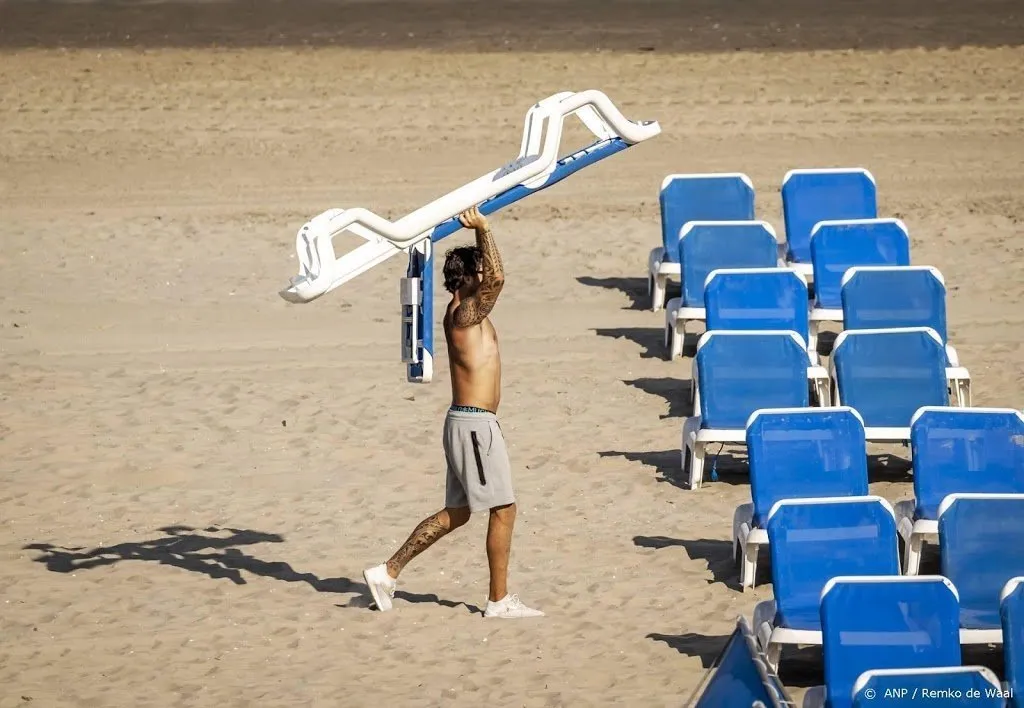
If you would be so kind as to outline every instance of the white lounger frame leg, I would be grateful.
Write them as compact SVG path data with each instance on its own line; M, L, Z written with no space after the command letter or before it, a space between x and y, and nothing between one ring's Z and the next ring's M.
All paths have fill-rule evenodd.
M680 278L681 267L678 263L664 261L665 251L664 245L651 249L648 260L648 294L651 298L651 311L656 312L664 308L666 297L668 281L670 277Z
M753 517L754 505L750 502L737 507L734 513L733 524L733 558L738 559L740 567L740 580L741 590L755 587L758 557L761 547L769 543L767 531L761 528L753 528Z
M798 646L822 646L822 632L814 630L800 630L772 627L776 612L776 605L773 599L758 603L755 607L753 614L753 629L756 635L769 667L773 673L777 673L782 650L785 645Z
M947 343L945 347L948 362L947 375L951 392L957 402L957 407L973 407L971 388L971 380L969 371L960 364L958 354L954 346Z
M709 430L700 428L700 419L699 414L686 419L683 425L681 452L681 465L690 490L701 488L703 477L703 472L706 446L713 443L740 444L746 443L745 430Z
M680 306L681 298L675 298L667 304L665 309L664 342L669 360L682 356L686 333L686 322L691 321L705 321L705 308L685 308Z
M950 384L951 390L958 407L973 407L971 387L971 380L969 374L965 368L961 367L947 367L947 378Z
M938 521L923 519L915 521L913 517L915 512L915 500L898 501L894 507L898 533L904 543L903 564L903 574L907 576L915 576L919 574L922 551L925 543L938 544Z

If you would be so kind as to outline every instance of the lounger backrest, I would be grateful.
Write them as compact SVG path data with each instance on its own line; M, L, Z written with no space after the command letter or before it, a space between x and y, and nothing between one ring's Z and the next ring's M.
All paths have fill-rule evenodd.
M708 330L784 330L797 332L806 342L809 334L808 289L805 278L793 269L776 267L756 269L721 269L710 272L704 290L704 305L706 313L706 326Z
M663 245L665 249L664 260L677 262L679 237L684 225L691 221L736 221L753 220L755 216L755 192L749 177L741 173L722 173L718 174L675 174L667 176L663 181L659 197Z
M946 292L943 277L937 269L929 266L857 266L848 270L842 278L841 295L844 329L876 329L918 327L929 327L936 331L942 341L947 343Z
M769 673L756 644L756 640L745 619L741 617L737 622L737 626L727 643L719 663L714 669L714 674L703 690L694 708L718 708L731 705L755 706L760 705L766 708L782 708L790 704L790 698L776 675Z
M886 706L905 706L909 708L927 701L929 708L962 708L966 705L976 705L986 708L1005 708L1006 704L998 677L989 668L978 666L958 667L889 669L868 670L858 678L854 687L853 708L878 708L880 697Z
M1024 494L952 494L940 504L938 525L941 571L957 588L960 598L962 627L972 629L995 629L1000 627L999 602L1000 593L1009 579L1024 574Z
M944 406L949 404L945 349L937 334L928 328L907 328L886 330L854 330L841 332L835 342L831 359L840 402L857 410L861 415L867 427L909 427L912 419L918 409L925 406Z
M956 493L1024 493L1024 415L1018 410L1003 408L924 407L916 413L911 423L911 452L916 518L936 520L941 502L946 496Z
M698 341L696 362L700 399L701 426L705 428L743 430L752 413L760 408L805 407L809 405L807 371L810 361L806 347L795 332L738 331L708 331Z
M771 570L778 623L789 628L819 630L819 600L826 583L837 575L899 575L897 527L892 508L884 499L875 495L843 498L793 499L778 502L770 512L767 523L771 560Z
M859 266L910 266L910 240L905 226L899 219L863 219L865 220L824 221L817 224L812 231L810 243L816 307L842 309L841 287L843 278L849 269Z
M1006 681L1019 706L1024 699L1024 576L1018 576L1008 581L1001 592L1000 601L1000 615L1003 640L1003 650Z
M837 577L828 582L821 596L820 610L826 694L830 708L847 708L852 705L854 684L865 671L882 669L955 667L961 665L957 591L947 579L934 576L896 576L888 577L859 578Z
M859 496L866 496L869 492L865 430L859 415L849 407L809 407L796 409L774 409L755 411L747 425L746 438L749 461L754 526L763 528L769 513L776 503L784 499Z
M778 246L774 231L770 224L762 221L691 221L682 229L679 246L682 277L682 294L683 306L704 308L704 287L710 273L717 269L772 268L778 264Z
M827 220L864 219L877 217L877 201L875 180L869 171L861 168L837 168L833 169L806 169L792 170L785 175L781 190L789 260L802 263L811 263L810 243L812 230L819 222Z

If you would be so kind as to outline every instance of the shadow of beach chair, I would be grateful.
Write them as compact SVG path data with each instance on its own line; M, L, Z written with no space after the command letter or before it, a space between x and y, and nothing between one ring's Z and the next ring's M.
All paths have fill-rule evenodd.
M667 283L670 277L680 278L681 272L678 251L680 235L685 225L692 221L746 221L755 219L755 190L748 176L741 173L719 173L715 174L673 174L666 176L662 183L659 196L662 245L651 250L648 261L648 291L653 311L659 311L664 305Z
M938 511L943 500L949 495L957 493L1024 493L1024 414L1014 409L989 408L924 407L915 413L911 423L911 452L914 498L897 502L895 508L900 536L904 542L904 575L914 575L918 573L923 544L938 542Z
M769 544L766 523L769 514L777 502L794 498L828 498L867 496L869 492L866 446L863 423L856 411L848 407L807 408L758 410L751 416L746 429L752 502L737 506L733 519L733 553L740 558L740 584L743 589L755 587L758 556L761 548Z

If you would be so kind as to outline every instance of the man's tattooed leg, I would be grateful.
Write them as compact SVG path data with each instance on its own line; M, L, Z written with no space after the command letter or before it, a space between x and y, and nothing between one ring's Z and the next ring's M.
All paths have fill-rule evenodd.
M405 566L413 559L450 531L451 525L446 512L441 511L425 519L416 527L402 546L386 563L388 572L391 577L396 578Z

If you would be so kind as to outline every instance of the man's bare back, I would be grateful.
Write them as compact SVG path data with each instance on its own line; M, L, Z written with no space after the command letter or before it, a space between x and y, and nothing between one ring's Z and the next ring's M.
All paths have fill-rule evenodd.
M496 413L500 402L501 364L496 331L489 319L485 317L481 323L467 328L454 327L452 323L452 316L458 305L453 301L448 307L444 320L444 326L449 358L452 392L452 401L454 405L477 407Z
M453 405L478 407L496 413L500 400L501 366L497 335L488 315L492 309L504 284L503 266L486 218L474 209L459 217L464 226L475 229L480 257L479 272L468 275L465 285L454 292L444 318L444 327L448 351L452 384L452 401Z

